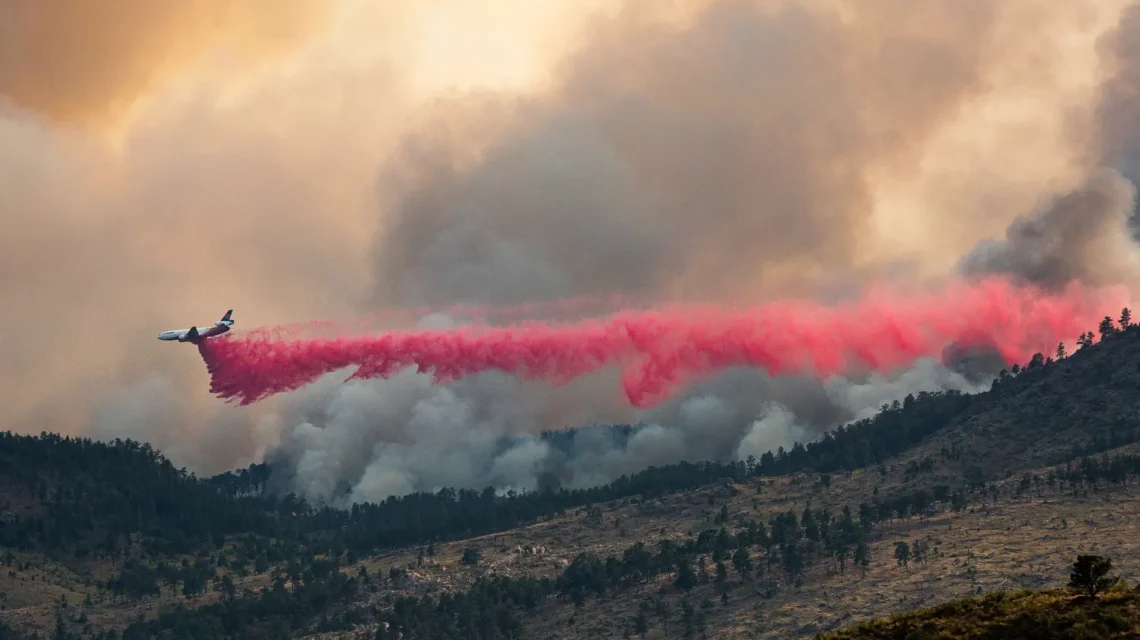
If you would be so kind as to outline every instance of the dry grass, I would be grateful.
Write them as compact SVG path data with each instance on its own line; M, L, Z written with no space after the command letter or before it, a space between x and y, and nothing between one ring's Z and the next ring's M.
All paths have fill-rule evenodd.
M845 575L832 575L826 567L811 568L801 589L783 585L770 600L754 592L758 583L739 585L730 596L728 606L721 605L711 585L699 586L688 595L694 606L707 597L716 604L709 612L710 636L720 638L783 638L807 635L943 601L970 596L980 587L982 592L1061 586L1067 582L1069 566L1078 553L1096 553L1114 558L1115 573L1130 583L1140 578L1140 556L1136 542L1140 527L1140 501L1122 491L1063 501L1030 500L921 522L917 520L886 527L883 536L872 545L873 565L865 578L850 568ZM654 587L600 601L589 600L584 611L576 613L570 605L558 604L530 625L534 638L620 638L625 622L636 613L637 603L657 595ZM913 564L907 569L896 566L893 556L894 541L919 539L930 543L932 550L925 567ZM647 637L663 637L659 622ZM681 626L675 610L673 627ZM664 584L675 601L677 592Z

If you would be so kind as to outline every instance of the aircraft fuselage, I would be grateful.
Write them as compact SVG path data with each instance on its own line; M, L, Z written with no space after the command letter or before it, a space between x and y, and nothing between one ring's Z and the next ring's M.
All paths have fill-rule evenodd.
M209 329L199 330L195 325L188 329L164 331L156 336L159 340L197 343L207 338L213 337L224 333L230 331L233 321L231 318L232 310L228 310L221 320L212 323Z
M164 331L157 336L159 340L168 341L191 342L196 342L206 338L213 337L229 331L231 327L226 326L212 327L208 330L190 336L190 329Z

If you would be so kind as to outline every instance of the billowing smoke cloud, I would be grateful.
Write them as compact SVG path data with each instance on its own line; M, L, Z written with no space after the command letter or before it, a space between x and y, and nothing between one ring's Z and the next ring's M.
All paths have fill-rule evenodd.
M406 143L416 151L395 159L388 187L394 202L377 249L379 302L445 304L462 297L501 302L565 296L590 291L650 292L680 297L773 296L830 286L850 272L873 232L872 173L919 159L923 144L984 88L984 62L997 6L987 1L958 2L950 12L939 2L855 4L850 15L819 3L707 2L675 23L656 20L651 4L630 3L618 17L596 23L587 44L565 61L554 89L537 97L495 105L488 116L486 103L447 105ZM493 138L463 131L467 127L497 130Z
M12 428L139 436L169 449L200 472L248 462L272 444L280 482L312 496L375 497L443 484L521 486L546 482L580 486L678 457L730 456L814 433L911 391L973 384L931 360L887 377L820 381L732 371L688 389L644 416L629 409L615 391L620 372L604 370L559 389L490 372L435 388L415 373L339 386L326 382L253 408L218 407L205 392L209 380L191 349L154 341L157 331L200 323L233 306L241 327L368 313L379 307L523 302L620 292L647 303L696 299L762 303L787 294L850 299L880 276L920 282L949 274L963 254L1048 198L1084 183L1102 123L1096 40L1117 19L1123 2L880 0L623 2L602 12L582 1L490 0L466 7L345 0L264 12L210 13L225 3L101 12L57 4L0 2L0 181L1 382L9 395ZM533 437L543 429L616 421L648 424L632 434L593 429L563 441ZM992 264L1017 273L1034 262L1007 257ZM1102 44L1115 61L1129 49Z
M1104 165L1117 169L1128 179L1134 182L1140 177L1140 4L1133 3L1122 12L1117 26L1100 40L1100 50L1108 76L1101 89L1101 99L1097 114L1097 121L1100 131L1100 145L1098 149Z
M1140 287L1140 246L1136 242L1136 181L1140 176L1140 137L1137 133L1140 117L1140 36L1140 4L1132 4L1122 11L1117 25L1097 43L1107 77L1100 89L1094 129L1087 151L1094 167L1083 183L1071 190L1053 195L1036 209L1015 219L1002 239L983 239L962 260L958 269L967 275L1000 273L1014 275L1035 284L1058 288L1075 279L1092 286L1109 283Z
M1051 287L1061 287L1075 280L1091 285L1126 283L1140 285L1140 249L1131 236L1129 226L1135 203L1135 185L1115 170L1104 169L1093 174L1082 188L1058 196L1042 208L1014 221L1003 240L988 240L978 244L964 259L961 268L968 275L1001 273L1018 276L1030 282Z
M405 372L389 380L359 380L344 384L340 376L332 375L297 394L280 417L287 426L281 443L269 454L277 490L292 490L312 501L342 504L452 486L525 490L544 487L590 487L656 465L688 460L744 458L812 439L839 422L871 416L884 404L924 390L949 388L974 393L989 385L975 385L931 359L923 359L901 374L829 379L771 377L753 369L732 369L691 387L654 409L631 417L636 426L626 429L599 426L536 436L538 432L557 426L541 421L541 408L548 389L494 372L471 377L449 386L434 386L429 375ZM589 399L590 391L571 387L562 393Z

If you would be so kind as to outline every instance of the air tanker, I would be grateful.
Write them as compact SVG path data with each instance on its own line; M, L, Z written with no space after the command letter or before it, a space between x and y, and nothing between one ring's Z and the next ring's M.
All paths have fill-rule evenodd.
M164 331L157 336L159 340L198 343L205 339L219 335L229 331L234 322L231 318L233 309L226 312L220 320L214 322L212 327L201 331L194 325L188 329Z

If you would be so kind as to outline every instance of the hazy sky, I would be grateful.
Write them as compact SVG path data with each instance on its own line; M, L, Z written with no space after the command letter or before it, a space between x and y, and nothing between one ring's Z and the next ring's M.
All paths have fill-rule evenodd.
M1128 189L1100 173L1104 90L1119 50L1105 44L1128 3L1124 0L682 0L305 1L0 0L0 354L5 429L145 438L196 470L211 472L256 460L283 429L276 402L237 410L209 397L207 376L193 347L156 341L159 331L206 323L233 307L238 327L359 314L387 306L475 301L501 303L617 291L650 298L764 299L792 292L840 296L876 278L934 279L952 274L966 254L973 266L1022 271L1016 244L976 247L986 238L1003 239L1012 220L1073 189L1109 189L1118 211ZM631 417L602 379L538 400L525 424Z

